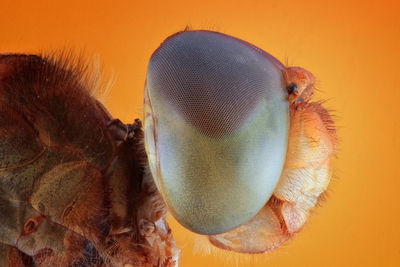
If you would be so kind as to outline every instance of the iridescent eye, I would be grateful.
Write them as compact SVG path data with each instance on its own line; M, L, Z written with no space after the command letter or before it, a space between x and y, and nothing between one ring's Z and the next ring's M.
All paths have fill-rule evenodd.
M195 232L203 234L216 234L226 232L248 221L257 214L270 198L276 186L283 168L286 153L289 127L289 105L286 85L282 76L281 67L273 57L257 48L241 40L218 33L206 31L188 31L171 36L154 52L149 63L145 96L145 142L152 174L173 216L185 227Z

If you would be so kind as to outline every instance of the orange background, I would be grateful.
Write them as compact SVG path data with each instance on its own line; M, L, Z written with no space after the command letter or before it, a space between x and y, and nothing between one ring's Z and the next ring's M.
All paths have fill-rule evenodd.
M328 201L314 213L308 225L296 239L284 248L267 255L253 256L242 261L241 266L400 266L400 218L399 197L400 177L398 156L400 148L399 100L400 96L400 33L399 4L394 1L334 1L330 3L322 1L224 1L90 1L16 1L0 0L0 52L39 52L72 47L78 50L84 48L91 54L98 56L108 75L113 77L114 84L106 99L106 105L113 115L127 122L132 122L135 117L141 117L143 91L147 62L152 52L165 37L189 25L196 29L201 28L217 30L242 38L264 49L282 61L301 66L313 72L319 81L315 99L328 99L325 106L334 110L340 141L340 150L335 164L336 176L331 185ZM235 266L235 260L225 255L198 255L193 252L193 236L174 222L170 222L179 244L182 248L181 266Z

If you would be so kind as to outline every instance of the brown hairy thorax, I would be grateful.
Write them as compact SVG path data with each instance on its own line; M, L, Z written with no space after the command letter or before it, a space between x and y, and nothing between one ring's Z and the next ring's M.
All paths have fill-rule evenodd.
M5 256L0 261L0 265L11 266L19 265L28 266L174 266L178 252L170 230L164 218L166 210L164 203L154 184L146 164L146 155L144 150L142 125L138 119L132 125L125 125L117 119L113 119L101 103L91 96L92 86L87 66L80 61L76 61L70 56L63 57L9 54L0 56L0 214L9 214L0 218L0 254Z

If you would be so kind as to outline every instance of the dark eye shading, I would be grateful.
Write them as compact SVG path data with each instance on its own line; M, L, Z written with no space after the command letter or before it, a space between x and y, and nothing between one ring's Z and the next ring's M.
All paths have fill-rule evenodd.
M258 104L266 98L272 98L281 86L281 80L275 76L277 72L275 65L262 56L259 50L254 49L245 43L239 41L235 38L216 33L197 31L199 32L186 32L167 39L153 55L149 64L148 82L151 86L151 95L157 94L187 121L203 134L214 137L219 137L233 133L239 129L250 115Z

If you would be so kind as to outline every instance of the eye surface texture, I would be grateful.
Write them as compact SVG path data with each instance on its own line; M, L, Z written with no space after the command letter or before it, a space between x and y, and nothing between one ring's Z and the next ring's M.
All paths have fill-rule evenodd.
M176 34L166 39L151 57L148 68L145 97L145 144L151 171L157 185L174 217L184 226L190 230L202 234L216 234L229 231L248 221L260 211L272 195L281 174L286 155L289 127L289 108L287 90L279 62L267 53L239 39L223 34L207 31L188 31Z

